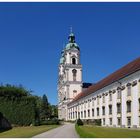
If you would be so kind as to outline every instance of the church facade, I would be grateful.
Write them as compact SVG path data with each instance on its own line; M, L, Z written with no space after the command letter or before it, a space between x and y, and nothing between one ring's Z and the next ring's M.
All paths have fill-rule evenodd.
M62 55L60 60L59 71L58 93L59 101L58 107L59 119L70 120L75 120L79 118L83 120L100 120L102 126L121 127L127 127L140 128L140 57L129 63L115 72L95 84L93 84L87 88L88 89L83 90L82 85L82 66L80 63L80 50L78 46L75 42L75 36L71 33L69 37L69 42L66 47L62 52Z

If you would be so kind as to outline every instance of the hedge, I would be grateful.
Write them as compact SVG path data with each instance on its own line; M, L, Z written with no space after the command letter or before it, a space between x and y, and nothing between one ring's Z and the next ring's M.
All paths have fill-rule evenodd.
M12 99L7 99L3 97L0 97L0 112L2 112L4 116L8 119L11 124L23 126L29 125L34 123L36 119L36 103L34 98L27 96L24 97L15 99L14 97L13 101Z

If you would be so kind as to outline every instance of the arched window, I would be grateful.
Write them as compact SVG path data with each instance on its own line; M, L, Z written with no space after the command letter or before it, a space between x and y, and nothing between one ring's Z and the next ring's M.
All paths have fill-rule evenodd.
M74 58L72 58L72 64L76 65L74 64L76 64L76 59Z
M75 69L72 70L73 76L73 81L76 81L76 78L77 70Z

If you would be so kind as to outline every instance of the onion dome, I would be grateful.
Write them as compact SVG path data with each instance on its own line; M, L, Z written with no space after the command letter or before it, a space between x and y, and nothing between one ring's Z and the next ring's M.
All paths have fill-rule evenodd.
M80 50L77 44L76 42L75 44L75 35L71 32L68 38L69 39L69 43L67 44L65 49L68 50L74 48Z

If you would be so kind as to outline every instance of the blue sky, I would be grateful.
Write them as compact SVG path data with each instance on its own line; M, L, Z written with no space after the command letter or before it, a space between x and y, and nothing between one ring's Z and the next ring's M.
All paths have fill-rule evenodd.
M97 82L129 62L140 56L140 3L68 3L27 3L0 3L0 83L6 83L18 85L21 84L25 87L34 91L34 94L41 96L45 93L48 97L49 101L53 104L57 104L57 89L58 67L60 55L63 45L68 42L69 29L72 25L76 40L81 50L81 63L83 66L83 82Z

